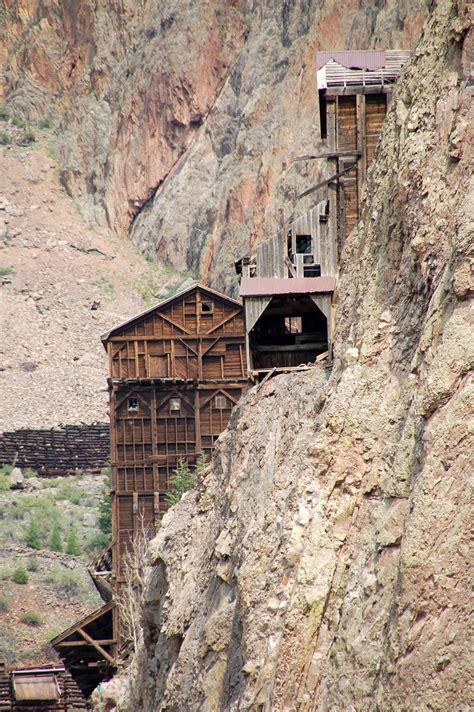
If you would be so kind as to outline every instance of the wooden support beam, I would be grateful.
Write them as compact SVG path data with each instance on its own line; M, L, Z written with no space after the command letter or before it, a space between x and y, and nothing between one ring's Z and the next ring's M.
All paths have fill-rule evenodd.
M115 666L115 661L113 657L99 644L81 628L79 627L76 631L109 662Z
M90 644L88 641L84 640L76 641L64 641L57 644L57 647L74 647L89 646ZM100 646L105 645L109 645L116 644L116 639L106 639L102 640L95 640L96 644Z
M297 200L307 196L314 192L344 175L349 172L352 171L357 164L354 162L353 164L341 171L335 174L314 186L301 194L297 196Z

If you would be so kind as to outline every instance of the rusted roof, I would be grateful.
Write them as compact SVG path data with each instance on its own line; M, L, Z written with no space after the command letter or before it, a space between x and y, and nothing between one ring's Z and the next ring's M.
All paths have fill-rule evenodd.
M55 701L59 700L60 694L55 674L43 674L45 673L29 674L13 673L13 685L15 698L17 702L36 701Z
M191 285L170 297L139 313L122 322L116 326L105 332L100 335L101 341L105 344L112 334L127 326L160 308L161 308L180 298L186 294L198 288L210 295L233 304L237 306L242 307L241 303L236 300L209 287L203 285L196 281Z
M364 50L362 51L325 51L316 53L317 70L319 70L327 64L331 59L348 69L357 69L373 71L385 67L385 63L386 59L385 50Z
M246 277L242 278L240 288L240 297L265 296L271 296L297 294L329 293L334 291L336 286L336 278L325 276L324 277L298 278L270 278Z

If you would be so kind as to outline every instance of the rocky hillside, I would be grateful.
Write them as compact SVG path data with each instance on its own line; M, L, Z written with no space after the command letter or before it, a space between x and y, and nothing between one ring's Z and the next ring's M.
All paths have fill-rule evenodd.
M370 2L363 0L335 4L332 0L285 0L279 3L251 0L180 2L79 0L63 3L4 0L2 14L0 59L4 71L1 91L9 106L22 118L36 119L51 115L60 127L61 178L69 193L77 198L90 224L107 224L121 237L128 235L144 252L172 264L177 269L197 272L217 288L235 289L232 261L254 243L268 236L295 207L292 199L321 171L317 164L293 163L295 157L315 150L318 140L314 53L319 48L414 47L427 12L428 0Z
M119 710L329 710L333 712L469 709L468 619L470 609L467 574L470 560L468 482L473 441L469 421L474 395L471 371L474 361L469 278L472 265L472 185L469 147L472 131L468 2L444 0L436 4L412 63L398 85L368 183L364 218L345 245L338 288L336 351L332 370L280 376L253 390L238 406L200 485L164 517L162 528L153 542L144 607L144 644L135 664Z
M119 239L107 229L89 228L83 216L60 183L54 148L60 136L57 129L32 123L28 130L36 139L28 145L22 145L25 131L17 126L5 111L0 120L0 132L6 144L0 147L0 320L0 389L2 393L2 407L0 411L0 432L22 428L46 428L71 423L107 422L107 364L100 336L102 332L172 292L187 277L148 263L130 244Z

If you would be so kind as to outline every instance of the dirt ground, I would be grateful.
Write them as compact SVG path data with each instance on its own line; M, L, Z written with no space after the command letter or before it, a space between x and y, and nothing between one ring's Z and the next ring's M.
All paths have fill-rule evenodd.
M148 263L129 242L119 240L106 227L92 229L87 226L76 205L60 184L58 167L48 151L49 131L37 131L37 141L29 147L0 146L0 390L2 394L2 407L0 411L0 431L29 427L53 427L63 423L107 421L106 364L105 353L100 340L101 333L161 298L181 280L182 276L170 274L166 269Z

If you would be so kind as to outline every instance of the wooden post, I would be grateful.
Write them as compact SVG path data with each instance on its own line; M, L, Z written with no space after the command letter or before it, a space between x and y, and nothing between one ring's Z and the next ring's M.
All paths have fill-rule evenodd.
M194 407L195 429L195 445L196 455L202 451L201 436L200 406L200 396L199 389L195 387L194 398Z

